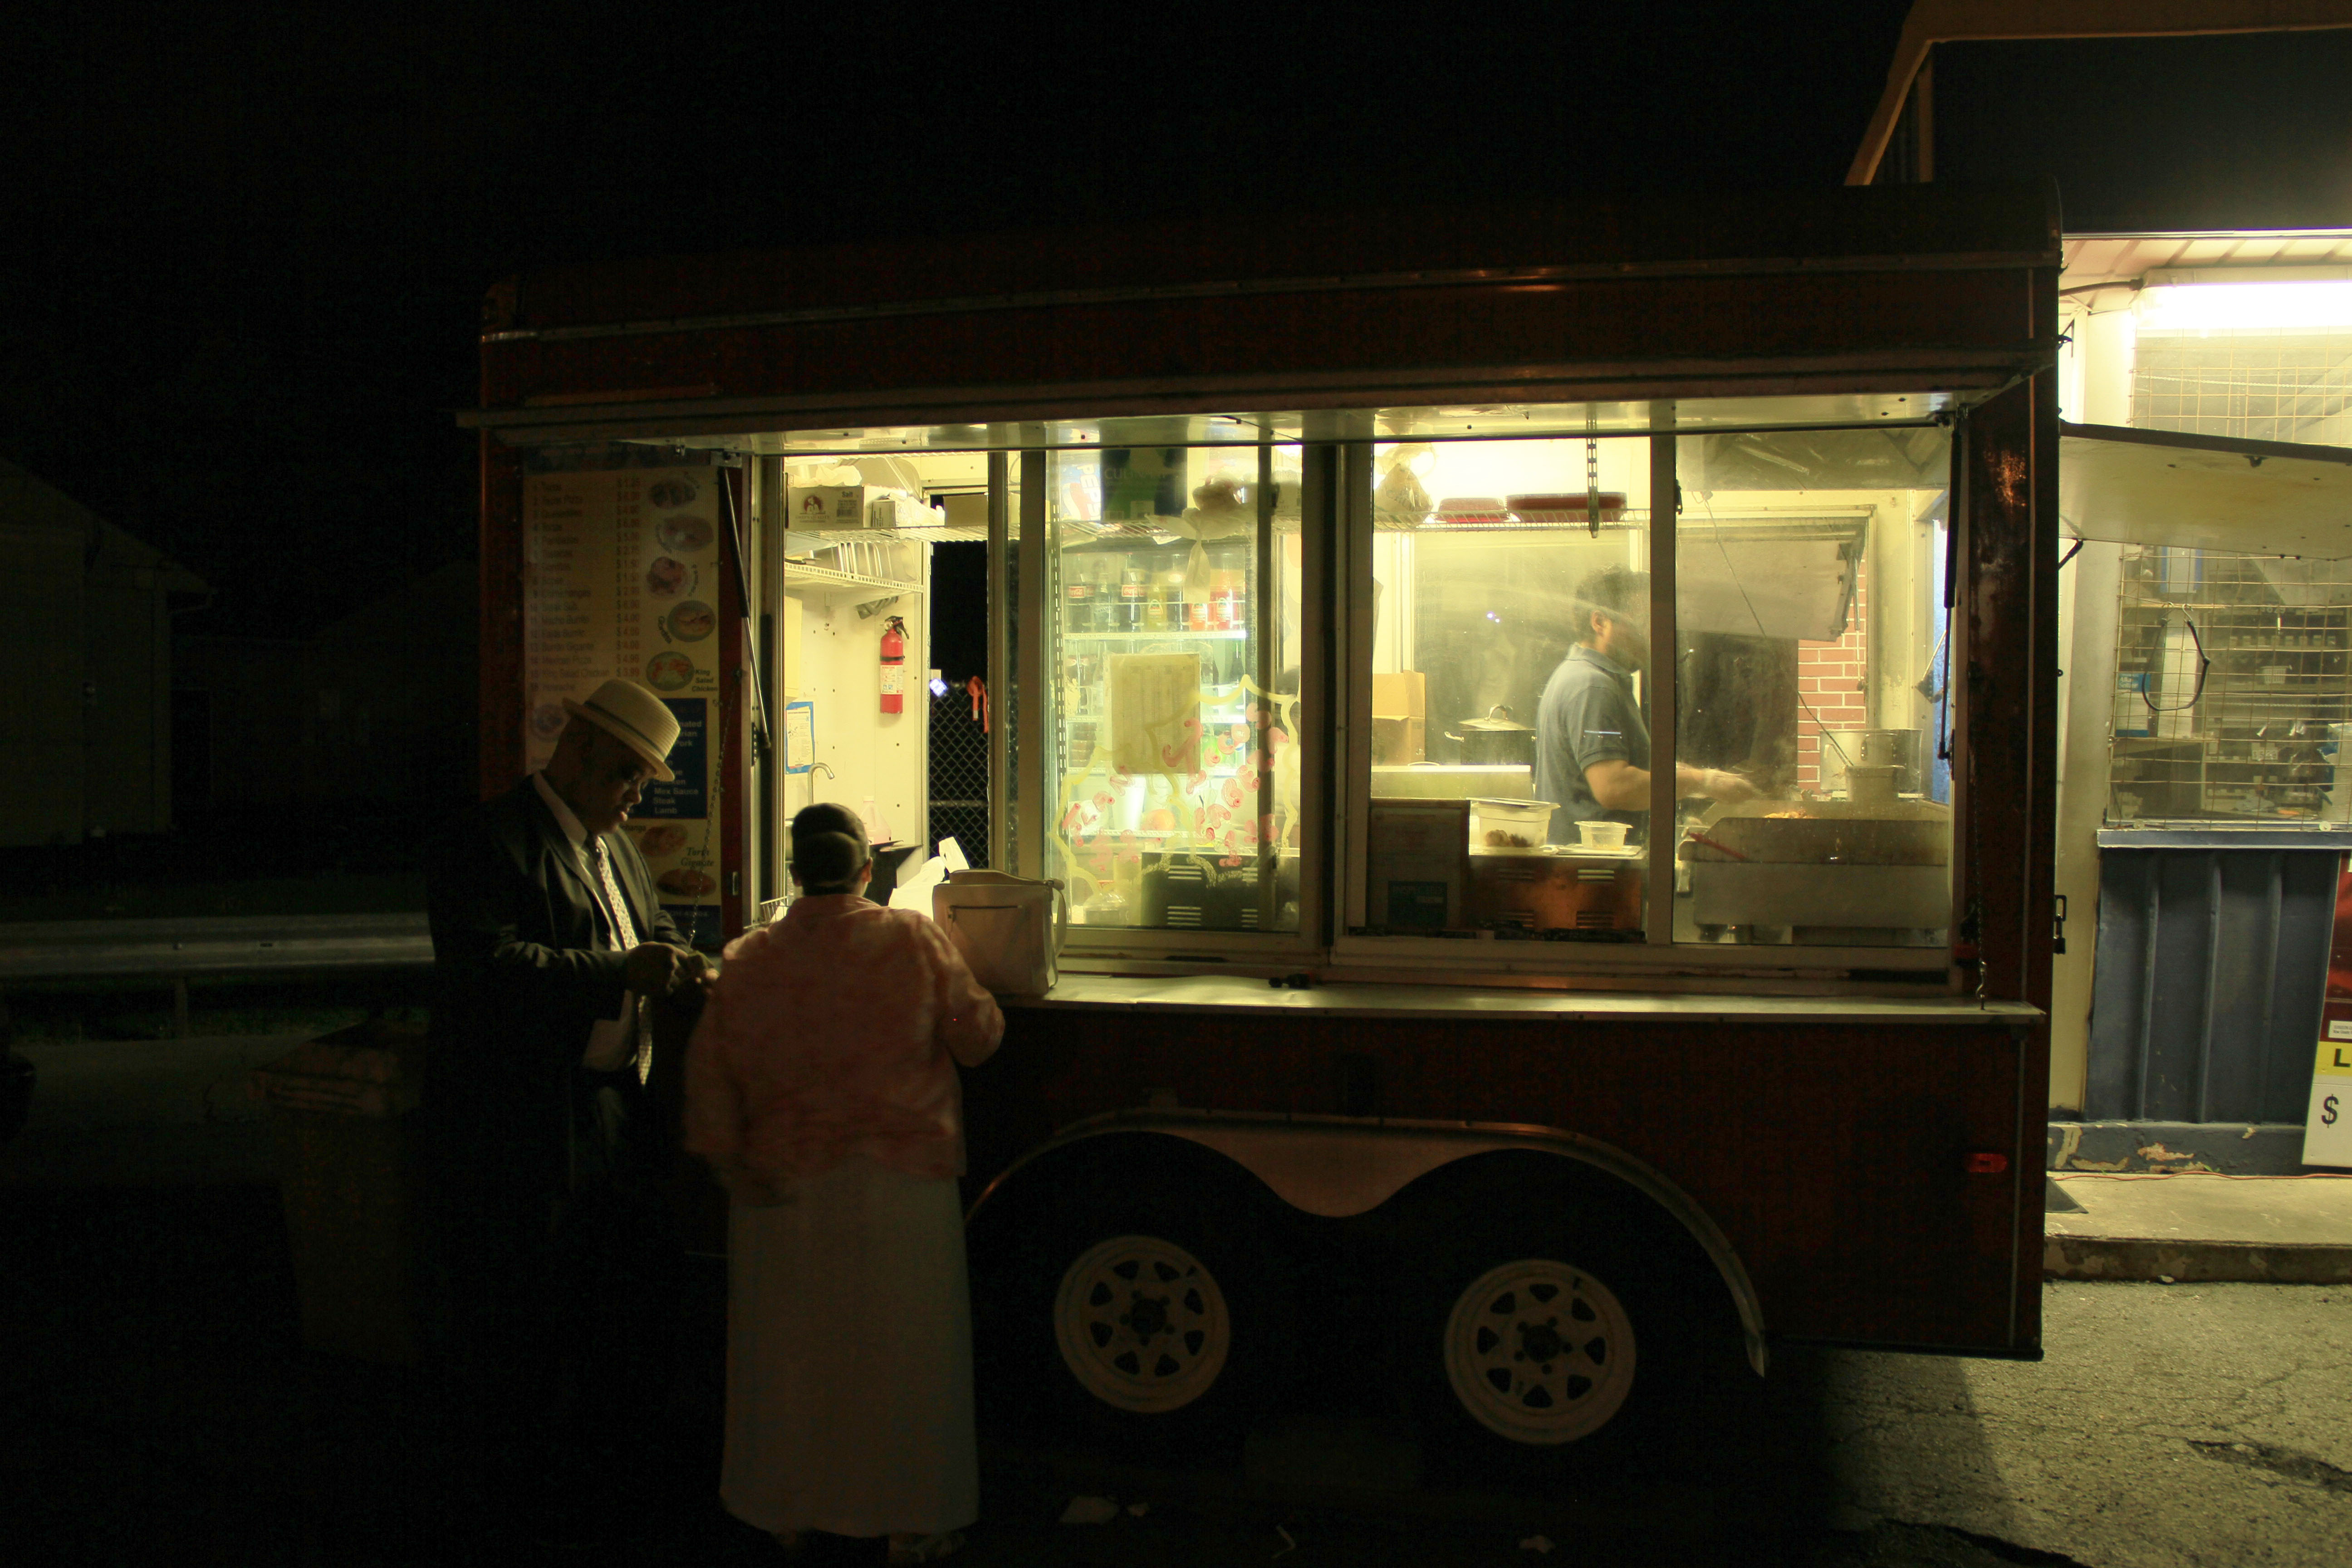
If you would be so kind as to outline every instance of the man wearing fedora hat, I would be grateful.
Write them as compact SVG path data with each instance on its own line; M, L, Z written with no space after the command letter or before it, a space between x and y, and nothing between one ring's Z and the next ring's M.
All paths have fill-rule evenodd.
M437 845L427 864L436 990L425 1079L456 1359L470 1405L489 1420L482 1434L541 1473L509 1478L523 1487L567 1478L571 1496L610 1499L609 1478L626 1473L666 1372L671 1239L658 1187L664 1149L648 1106L649 1001L708 984L708 970L656 901L644 858L620 827L649 781L674 777L666 759L680 728L667 706L643 686L614 679L577 703L548 763L510 792L468 812Z

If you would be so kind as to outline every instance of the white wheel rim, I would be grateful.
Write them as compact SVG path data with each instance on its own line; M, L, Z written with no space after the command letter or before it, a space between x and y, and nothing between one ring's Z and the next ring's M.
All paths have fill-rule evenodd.
M1464 1408L1485 1427L1512 1441L1532 1445L1559 1445L1590 1436L1614 1417L1632 1388L1635 1367L1635 1342L1631 1319L1614 1295L1589 1273L1555 1260L1527 1259L1501 1265L1480 1277L1459 1295L1444 1330L1444 1358L1449 1384Z
M1226 1303L1213 1278L1197 1258L1168 1240L1150 1236L1122 1236L1101 1242L1082 1255L1065 1273L1055 1301L1055 1331L1062 1356L1078 1383L1093 1396L1118 1409L1154 1415L1177 1410L1203 1395L1223 1370L1232 1332Z

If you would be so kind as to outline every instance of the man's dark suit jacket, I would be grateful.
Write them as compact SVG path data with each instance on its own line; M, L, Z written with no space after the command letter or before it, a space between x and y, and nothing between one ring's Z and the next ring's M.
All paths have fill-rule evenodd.
M514 1223L542 1226L569 1186L578 1154L581 1060L593 1023L618 1012L625 989L625 954L598 948L596 905L583 864L528 777L516 789L466 814L428 854L428 898L436 979L425 1096L446 1180L474 1202L503 1208ZM602 836L639 940L686 945L673 921L658 908L644 858L625 833Z

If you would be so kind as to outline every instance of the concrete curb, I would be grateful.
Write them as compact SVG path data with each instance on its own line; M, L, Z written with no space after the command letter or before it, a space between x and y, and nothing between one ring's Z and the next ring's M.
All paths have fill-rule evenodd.
M2267 1243L2159 1240L2142 1238L2051 1235L2045 1237L2044 1278L2075 1280L2140 1280L2175 1283L2221 1281L2311 1284L2352 1284L2352 1246L2315 1243Z

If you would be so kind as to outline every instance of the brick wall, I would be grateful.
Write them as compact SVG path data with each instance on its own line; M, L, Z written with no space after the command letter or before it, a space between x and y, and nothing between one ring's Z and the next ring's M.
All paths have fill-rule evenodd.
M1820 788L1821 730L1851 731L1865 728L1868 724L1866 635L1869 585L1864 563L1855 563L1856 583L1846 634L1834 641L1801 640L1798 644L1798 677L1801 698L1797 743L1798 784L1804 789Z

